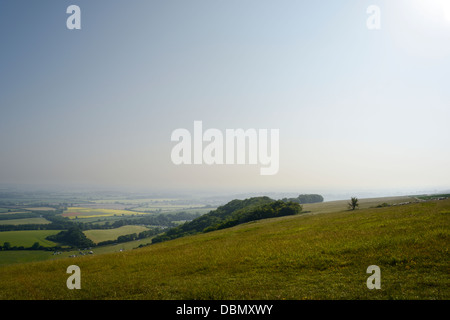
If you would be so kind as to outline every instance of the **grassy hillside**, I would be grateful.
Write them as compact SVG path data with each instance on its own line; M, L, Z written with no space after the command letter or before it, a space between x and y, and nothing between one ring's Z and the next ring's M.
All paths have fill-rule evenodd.
M52 252L48 251L38 250L11 250L7 251L0 251L0 271L2 266L7 265L18 263L24 263L49 260L53 257ZM70 255L66 255L67 258Z
M446 299L450 299L449 258L449 234L450 200L443 200L380 208L369 208L352 211L290 216L256 221L217 231L185 237L130 251L115 253L7 266L0 268L0 299ZM81 269L81 290L70 290L66 288L67 266L77 264ZM369 290L366 286L367 277L366 270L369 265L378 265L381 269L381 290Z

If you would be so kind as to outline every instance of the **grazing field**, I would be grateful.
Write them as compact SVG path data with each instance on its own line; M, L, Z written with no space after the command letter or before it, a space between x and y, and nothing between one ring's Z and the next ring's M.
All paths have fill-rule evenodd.
M52 223L44 218L25 218L23 219L14 219L4 220L0 220L0 225L14 225L33 224L47 224Z
M131 225L127 225L121 227L112 229L90 230L84 231L84 234L95 243L98 243L102 241L113 240L117 239L119 236L124 235L136 233L137 234L143 231L149 230L148 228L141 226Z
M25 231L8 231L0 232L0 244L3 245L5 241L10 243L12 247L15 246L20 247L18 246L31 247L35 242L39 242L40 245L44 247L52 247L57 245L56 243L45 239L47 236L51 235L56 234L62 230L27 230Z
M9 251L0 251L0 267L8 265L49 260L64 259L74 255L78 257L80 250L61 251L61 253L57 255L53 255L54 252L38 250L13 250ZM132 241L116 244L92 248L89 251L93 250L94 255L117 252L131 250L137 248L141 245L145 245L151 243L151 238L147 238L145 239Z
M450 229L450 199L379 208L369 208L352 211L347 210L330 213L301 215L261 220L218 231L181 238L130 251L7 266L0 268L0 299L276 299L450 299L449 259ZM81 267L82 290L68 290L66 286L66 268L73 263ZM369 290L366 285L367 276L366 270L369 265L378 265L381 270L381 290Z
M138 248L141 245L145 245L151 243L151 237L139 240L132 241L109 245L92 248L92 251L93 249L95 255L118 252L122 251L126 251ZM77 255L77 251L72 251L74 252L69 252L68 255L72 253Z

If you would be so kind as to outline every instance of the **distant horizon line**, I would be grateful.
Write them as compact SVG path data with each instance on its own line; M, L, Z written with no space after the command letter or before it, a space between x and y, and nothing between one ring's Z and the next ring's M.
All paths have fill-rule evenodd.
M304 187L300 187L296 190L289 188L282 190L277 186L272 190L255 190L258 188L243 188L238 190L226 187L220 188L195 188L191 189L187 188L163 187L159 188L149 187L107 185L79 184L62 184L4 183L0 183L0 192L50 192L63 193L67 192L72 193L95 192L104 193L110 192L114 193L137 194L160 195L167 195L183 197L215 197L220 196L225 197L236 196L234 197L251 196L278 195L287 197L302 194L319 194L323 196L325 201L331 201L345 199L352 195L361 198L370 198L396 196L405 196L429 194L450 193L450 187L427 187L419 188L415 187L407 188L371 188L363 187L359 189L355 188L330 189L313 187L309 189Z

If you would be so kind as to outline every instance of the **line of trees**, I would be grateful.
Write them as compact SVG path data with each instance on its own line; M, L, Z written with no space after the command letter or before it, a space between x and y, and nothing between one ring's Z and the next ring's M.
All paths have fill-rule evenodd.
M31 247L17 246L11 246L11 243L9 242L4 242L4 244L2 245L0 245L0 251L15 250L46 250L50 249L42 246L41 246L39 242L35 242Z

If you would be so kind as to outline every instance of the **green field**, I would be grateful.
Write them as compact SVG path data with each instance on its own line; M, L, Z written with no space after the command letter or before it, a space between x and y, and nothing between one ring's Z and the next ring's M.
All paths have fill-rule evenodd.
M112 240L116 240L119 236L124 235L136 233L137 234L143 231L149 230L148 228L141 226L131 225L127 225L121 227L112 229L90 230L84 231L84 234L95 243L98 243L102 241Z
M58 245L51 241L46 240L45 238L50 235L57 234L61 230L27 230L25 231L8 231L0 232L0 243L2 246L4 242L9 242L13 246L18 246L31 247L35 242L39 242L40 245L46 247L52 247Z
M450 199L381 208L374 208L318 214L308 214L261 220L218 231L181 238L129 251L7 266L0 268L0 299L276 299L450 299L449 261L450 227ZM80 267L82 276L82 290L68 290L66 286L66 268L73 263ZM366 286L367 277L366 270L369 265L378 265L381 270L381 290L369 290Z
M0 225L13 225L32 224L47 224L52 223L44 218L25 218L23 219L14 219L4 220L0 220Z

